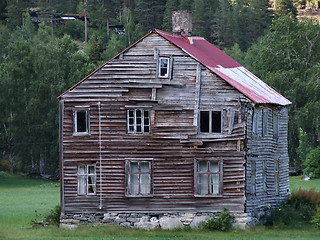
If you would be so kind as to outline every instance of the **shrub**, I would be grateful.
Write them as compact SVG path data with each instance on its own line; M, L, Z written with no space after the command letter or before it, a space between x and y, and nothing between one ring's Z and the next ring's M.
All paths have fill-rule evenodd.
M59 225L60 221L61 208L60 205L56 205L45 217L45 221L52 225Z
M225 207L221 213L220 213L218 217L212 216L207 222L203 223L203 228L206 229L213 231L217 230L218 231L227 231L231 229L234 222L234 216L228 212L228 211Z
M270 211L262 221L265 225L270 226L288 226L295 227L302 226L309 223L313 217L316 213L316 207L320 200L320 193L315 192L314 189L308 191L299 189L298 191L293 192L289 198L282 204L277 208Z
M307 174L310 174L310 178L320 178L320 147L319 147L312 150L306 155L306 159L303 163L304 172Z

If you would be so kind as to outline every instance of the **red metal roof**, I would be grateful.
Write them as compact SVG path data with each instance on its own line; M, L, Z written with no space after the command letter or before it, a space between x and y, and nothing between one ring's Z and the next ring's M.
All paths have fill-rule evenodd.
M156 29L154 31L178 47L198 61L207 67L242 93L256 103L269 103L283 105L288 105L292 103L245 68L222 51L201 37L193 37L187 38L183 36L170 34Z
M71 90L88 78L112 60L151 34L156 33L163 37L211 70L254 102L257 103L267 103L283 105L288 105L292 103L253 74L222 51L201 37L192 37L188 38L181 35L176 35L167 33L160 30L154 29L135 43L104 64L92 73L61 95L58 98L62 97L63 95Z

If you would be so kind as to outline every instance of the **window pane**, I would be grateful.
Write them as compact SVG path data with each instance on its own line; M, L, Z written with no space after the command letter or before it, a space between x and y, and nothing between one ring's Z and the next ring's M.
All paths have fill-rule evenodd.
M130 174L129 184L129 188L130 194L139 194L139 179L138 174Z
M197 171L202 172L208 172L207 163L207 161L200 161L198 164L198 168L199 170Z
M78 176L78 193L81 194L86 194L86 177L84 176Z
M87 115L86 111L78 111L76 112L77 116L77 126L76 128L77 132L87 132L87 122L86 115Z
M95 166L88 166L88 174L95 174Z
M218 162L209 162L210 166L210 172L215 173L219 172L219 166Z
M133 110L129 110L129 117L133 118L134 116L134 111Z
M82 165L78 167L78 174L84 175L85 173L86 175L86 166Z
M145 172L149 173L150 171L149 166L149 162L141 162L140 164L141 172Z
M138 162L131 162L130 165L130 172L133 173L138 173Z
M199 174L198 177L199 178L198 182L198 186L199 194L203 195L208 194L208 174Z
M151 193L151 189L149 188L151 188L150 179L150 174L141 174L141 194L149 194Z
M201 111L200 114L200 132L209 132L209 111Z
M160 61L160 76L167 76L168 74L168 67L169 59L165 58L161 58Z
M219 111L212 111L212 132L215 133L220 133L221 131L221 112Z
M219 174L212 174L211 177L211 193L214 194L218 194L219 192Z

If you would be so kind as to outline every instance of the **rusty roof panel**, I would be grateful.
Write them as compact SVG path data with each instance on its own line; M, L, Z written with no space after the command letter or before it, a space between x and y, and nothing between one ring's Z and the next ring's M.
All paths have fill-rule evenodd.
M181 49L188 54L211 70L254 102L257 103L267 103L283 105L288 105L292 103L245 68L222 51L201 37L192 37L188 38L180 35L174 35L156 29L154 31Z

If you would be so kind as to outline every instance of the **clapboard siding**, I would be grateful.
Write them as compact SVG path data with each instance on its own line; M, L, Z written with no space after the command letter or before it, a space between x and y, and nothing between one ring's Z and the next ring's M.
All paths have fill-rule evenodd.
M281 161L281 168L287 168L285 145L277 147L278 142L285 141L285 122L288 118L284 114L280 116L281 120L280 134L277 143L268 138L247 140L247 136L250 132L250 116L248 112L251 106L251 101L237 90L184 52L157 34L151 34L140 42L111 61L87 79L64 95L60 115L62 133L61 140L62 178L63 211L68 214L83 212L126 212L221 211L224 206L234 212L243 212L254 207L265 206L261 196L255 205L251 200L246 205L246 186L250 181L247 176L250 169L246 164L251 158L247 156L247 147L250 155L263 155L268 161L268 184L272 184L271 167L275 150L285 159ZM221 160L223 164L223 184L222 195L218 197L195 197L195 187L194 164L195 160ZM142 159L152 159L152 197L126 197L126 180L125 165L126 159ZM95 195L85 196L77 194L77 166L84 163L95 164L97 181ZM151 122L150 133L140 134L127 134L127 110L137 108L151 110ZM197 121L200 109L221 111L223 116L222 134L199 134ZM90 130L89 136L73 136L74 128L73 112L76 107L85 107L89 108ZM173 60L172 75L170 79L157 77L157 56L168 56ZM280 193L284 192L288 183L281 174ZM277 201L276 197L269 197L270 201ZM256 195L264 196L259 190ZM273 134L269 128L268 136Z

